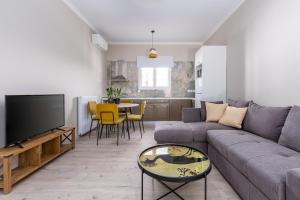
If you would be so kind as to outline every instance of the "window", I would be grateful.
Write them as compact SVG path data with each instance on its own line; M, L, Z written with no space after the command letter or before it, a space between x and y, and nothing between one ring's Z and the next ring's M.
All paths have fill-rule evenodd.
M139 70L139 79L138 86L140 90L148 89L149 90L169 90L171 87L171 70L174 64L173 57L171 56L158 56L157 58L153 59L154 58L149 58L146 56L137 56L137 66Z
M141 68L140 71L140 78L141 88L153 88L154 86L154 68Z
M164 67L154 67L156 68L148 67L144 67L139 68L139 89L166 89L170 87L170 68Z

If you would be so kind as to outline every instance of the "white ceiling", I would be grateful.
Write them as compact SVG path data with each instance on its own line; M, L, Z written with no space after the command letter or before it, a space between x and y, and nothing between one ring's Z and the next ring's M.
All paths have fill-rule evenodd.
M151 42L151 38L150 29L156 30L155 37L155 42L168 43L202 43L239 7L244 0L65 0L67 4L75 10L92 28L103 36L111 43L144 43Z

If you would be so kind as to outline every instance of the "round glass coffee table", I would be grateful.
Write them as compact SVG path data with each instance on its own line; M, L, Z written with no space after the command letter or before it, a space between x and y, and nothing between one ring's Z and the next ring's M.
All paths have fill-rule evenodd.
M206 200L207 196L207 176L211 170L211 163L209 159L206 154L194 148L186 146L174 144L164 144L162 145L158 145L148 148L141 153L138 158L138 165L142 171L141 180L141 199L143 199L143 177L144 173L154 178L171 191L156 199L161 199L170 194L173 193L181 199L185 199L179 195L176 190L189 183L204 178L205 183L204 194ZM162 181L171 182L177 182L182 184L173 189Z

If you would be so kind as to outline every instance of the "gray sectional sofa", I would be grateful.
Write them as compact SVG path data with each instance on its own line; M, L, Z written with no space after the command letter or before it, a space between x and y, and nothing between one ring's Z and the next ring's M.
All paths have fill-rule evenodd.
M183 121L179 122L156 122L154 139L159 143L175 143L188 145L199 149L207 153L213 163L241 197L245 200L300 200L300 107L296 106L292 107L270 107L260 106L252 102L250 102L246 116L244 120L242 129L236 129L216 123L207 122L203 121L203 111L200 109L183 109ZM232 106L243 107L243 103L239 102L234 102Z

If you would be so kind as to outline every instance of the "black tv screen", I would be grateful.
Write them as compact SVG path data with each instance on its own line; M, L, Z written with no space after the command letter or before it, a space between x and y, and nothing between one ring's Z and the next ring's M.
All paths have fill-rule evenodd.
M6 95L5 98L6 120L6 146L8 146L25 140L37 135L53 129L61 127L65 125L65 119L64 96L62 93L57 95Z

